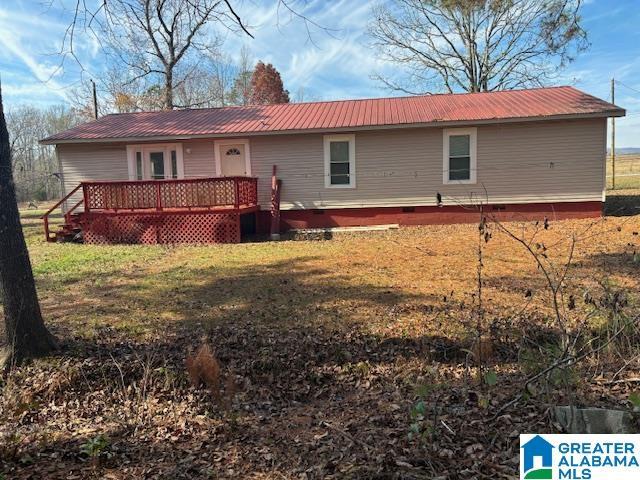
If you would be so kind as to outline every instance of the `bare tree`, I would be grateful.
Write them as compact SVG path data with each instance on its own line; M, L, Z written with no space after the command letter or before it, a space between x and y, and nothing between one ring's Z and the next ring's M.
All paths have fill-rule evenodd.
M216 46L202 53L197 65L193 66L185 76L185 80L176 90L176 106L205 107L222 107L230 104L231 92L237 68L231 57L220 52Z
M189 77L187 68L180 69L181 65L198 63L190 60L192 54L202 50L211 40L206 36L212 33L205 27L212 22L231 30L242 31L251 36L229 0L108 0L100 3L96 10L90 11L84 2L77 2L72 22L67 30L63 43L70 54L75 55L73 44L77 28L82 27L93 34L110 56L121 65L127 66L130 71L129 82L145 79L150 87L159 86L162 90L164 108L171 109L175 107L174 93Z
M580 51L588 47L586 33L581 25L580 10L583 0L393 0L389 3L375 6L369 29L375 52L379 52L379 57L400 67L400 75L386 75L378 74L374 77L391 89L413 94L429 93L433 90L480 92L544 85Z
M5 368L26 358L44 355L56 348L56 342L45 326L42 318L30 261L20 221L12 172L9 137L6 125L2 103L2 96L0 90L0 203L2 210L0 217L0 282L2 286L2 299L4 310L4 330L5 344L0 360Z
M237 105L248 105L251 103L252 91L252 79L254 62L249 49L245 46L243 46L240 51L240 56L237 75L234 81L231 92L230 103Z
M218 53L211 56L211 68L213 84L212 85L212 91L215 104L210 106L228 106L231 102L231 92L235 78L237 68L233 63L232 59L227 55Z
M38 140L60 131L73 127L82 120L82 116L72 109L61 105L42 109L31 106L20 106L9 111L6 116L7 126L11 140L11 156L13 164L13 173L17 197L18 201L38 201L56 198L60 193L60 180L54 174L58 172L58 166L54 147L46 145L40 145Z
M162 108L189 107L211 104L248 104L251 94L252 61L247 48L242 49L239 69L230 91L226 93L228 66L223 62L216 62L211 73L214 77L214 99L198 97L193 104L182 102L190 89L187 83L202 91L204 83L197 80L201 67L202 54L211 56L212 46L220 46L218 30L222 29L253 37L237 10L242 1L236 0L103 0L95 3L78 0L70 11L70 20L63 37L59 54L62 68L67 58L71 56L86 74L83 65L76 53L76 47L82 35L89 34L101 47L124 80L117 83L121 88L113 89L114 84L102 86L102 92L110 95L104 110L132 111L141 109L137 97L141 97L146 102L155 100L154 93L162 92ZM330 34L333 30L315 22L304 13L308 0L272 0L277 7L278 25L282 21L299 21L305 26L309 40L313 43L312 34L316 29ZM71 94L77 99L78 109L87 111L88 81ZM179 104L174 100L177 91L182 97ZM189 93L188 98L197 97Z
M195 71L199 66L200 54L205 53L218 42L215 29L207 27L214 26L253 37L235 8L240 1L228 0L105 0L97 3L96 7L92 9L90 2L76 1L71 20L63 38L61 51L63 64L66 56L71 56L82 66L75 49L79 32L88 32L119 67L122 72L126 66L128 75L127 83L146 83L146 89L160 89L162 93L162 106L166 109L177 107L189 107L198 105L178 105L175 100L175 92L180 89L186 91L185 83L193 80ZM302 21L310 34L312 27L329 30L310 20L294 6L299 0L274 0L289 16Z

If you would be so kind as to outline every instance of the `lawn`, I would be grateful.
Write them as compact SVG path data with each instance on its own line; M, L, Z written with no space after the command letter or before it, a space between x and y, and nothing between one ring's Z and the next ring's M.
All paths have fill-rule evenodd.
M616 189L640 189L640 155L634 154L616 155L616 166L615 170L616 176ZM607 162L607 184L608 188L612 188L612 183L613 167L611 157L608 157Z
M0 470L8 478L502 478L518 474L518 434L554 430L547 414L549 405L567 403L566 389L551 388L493 416L521 390L523 379L539 365L530 359L555 337L549 298L541 273L525 250L495 228L483 249L483 326L491 340L482 357L495 378L482 383L473 357L477 283L478 225L415 227L386 232L339 234L326 241L306 240L206 246L98 246L44 243L37 211L22 212L44 317L64 348L58 354L15 370L5 381L0 402ZM622 216L599 220L553 221L536 241L549 247L545 254L560 266L565 261L572 232L579 238L567 281L567 293L578 299L570 315L577 318L595 309L584 297L602 299L613 292L625 296L624 311L638 311L640 284L640 221L633 204ZM639 363L610 350L596 363L585 364L574 372L573 402L626 408L633 383L603 384L624 364L617 378L638 377ZM204 342L210 344L220 362L224 387L219 395L190 385L184 359ZM534 232L534 223L507 225L520 235ZM592 314L595 330L607 319Z

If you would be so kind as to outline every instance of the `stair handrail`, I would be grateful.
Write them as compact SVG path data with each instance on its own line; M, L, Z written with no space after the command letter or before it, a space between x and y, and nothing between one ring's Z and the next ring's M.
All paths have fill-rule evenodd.
M44 228L46 240L50 242L49 219L49 215L74 194L82 187L82 183L80 183L64 197L59 201L44 214L40 217L44 222ZM80 204L78 204L72 208L75 209Z
M84 203L84 199L80 199L77 203L68 210L66 211L64 215L65 216L65 220L68 224L70 221L71 213Z

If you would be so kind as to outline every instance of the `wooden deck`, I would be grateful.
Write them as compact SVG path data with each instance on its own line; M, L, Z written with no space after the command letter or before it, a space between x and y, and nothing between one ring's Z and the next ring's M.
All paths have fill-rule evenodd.
M88 212L98 210L127 211L150 210L162 211L166 210L219 209L238 209L257 205L257 178L247 177L224 177L216 178L114 182L82 182L84 211Z
M212 178L130 181L114 181L82 182L43 216L46 237L47 241L56 241L73 238L82 238L85 243L100 243L104 244L123 243L232 243L241 241L240 215L258 211L257 194L257 177L221 177ZM75 195L81 194L82 198L64 213L65 222L61 229L52 235L49 228L49 214Z

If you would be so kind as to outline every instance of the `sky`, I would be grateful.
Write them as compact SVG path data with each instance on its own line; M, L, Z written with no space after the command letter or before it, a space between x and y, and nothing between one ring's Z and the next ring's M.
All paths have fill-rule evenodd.
M295 99L302 94L304 100L325 100L389 96L394 95L372 78L372 74L393 72L396 67L376 59L375 52L369 47L366 31L373 3L360 0L307 0L303 5L306 16L326 29L318 28L290 15L274 0L242 0L239 11L256 39L229 32L224 33L224 52L236 57L243 44L248 47L255 59L272 63L281 73L286 87ZM78 64L68 57L61 66L60 50L62 38L70 20L70 9L75 0L1 0L0 5L0 74L6 108L10 109L25 104L44 106L68 102L69 90L78 84L82 73ZM610 99L610 80L616 78L616 104L627 109L627 117L616 121L616 147L640 147L640 28L640 0L586 0L583 10L583 26L588 31L591 47L564 70L555 84L571 85L603 99ZM86 76L99 75L104 63L104 55L96 41L87 36L78 38L76 49Z

